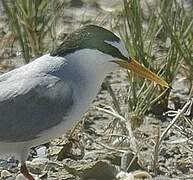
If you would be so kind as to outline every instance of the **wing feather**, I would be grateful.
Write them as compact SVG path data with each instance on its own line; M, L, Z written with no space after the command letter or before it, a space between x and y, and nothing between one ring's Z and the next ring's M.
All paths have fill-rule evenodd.
M72 107L73 101L73 92L71 87L69 83L65 82L58 77L48 74L41 73L39 74L35 74L28 76L14 76L18 78L13 78L13 75L9 78L0 79L0 141L11 142L30 140L36 138L43 131L53 127L60 123L68 113Z

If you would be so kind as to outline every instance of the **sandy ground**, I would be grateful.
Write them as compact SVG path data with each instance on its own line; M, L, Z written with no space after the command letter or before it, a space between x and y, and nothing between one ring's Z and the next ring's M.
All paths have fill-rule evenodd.
M172 128L167 134L162 144L158 159L156 159L155 150L157 138L168 126L172 119L152 111L143 118L143 122L140 127L131 131L126 127L125 133L122 126L127 125L130 120L130 116L126 118L127 122L123 124L117 116L117 111L111 94L108 87L110 85L119 104L122 113L127 114L127 105L126 100L128 85L127 73L123 70L109 74L93 104L84 117L74 129L65 136L56 139L45 145L34 148L31 153L27 163L30 171L35 177L43 179L61 179L65 180L80 179L106 180L121 179L160 179L193 179L192 173L193 171L192 151L191 149L192 145L191 141L187 141L187 136L183 135L184 129ZM112 1L101 0L97 2L86 3L78 7L72 7L64 10L63 18L60 19L61 22L57 29L58 37L62 37L65 34L80 26L81 22L88 22L93 21L98 23L106 17L120 8L120 0ZM8 66L7 70L3 69L2 73L23 64L17 42L14 43L13 48L9 47L12 42L11 40L6 46L1 40L0 47L0 61ZM178 75L174 84L171 95L170 108L181 108L183 103L186 101L188 91L180 74ZM16 178L17 180L24 178L18 173L19 168L18 161L8 156L6 160L0 160L0 165L1 179L11 180ZM8 22L2 11L1 6L0 17L0 37L2 41L7 36L13 38L8 27ZM107 19L102 25L109 27L109 23ZM117 128L117 131L112 131L112 127ZM183 123L178 125L183 128Z

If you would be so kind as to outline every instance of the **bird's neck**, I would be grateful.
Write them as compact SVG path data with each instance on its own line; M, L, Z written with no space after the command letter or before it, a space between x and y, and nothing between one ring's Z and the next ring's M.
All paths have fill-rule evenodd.
M86 49L88 50L83 50L69 55L65 57L67 59L68 63L72 68L76 77L76 82L75 86L77 86L80 88L76 88L80 92L76 92L80 99L81 98L86 98L85 101L85 106L89 106L92 101L96 96L106 75L107 74L112 71L116 69L116 65L107 61L111 58L113 57L106 55L105 55L96 50L92 50ZM87 108L89 107L84 107Z
M102 82L107 74L117 69L118 69L118 65L110 61L114 59L112 56L104 54L101 52L97 50L89 49L83 49L85 50L80 50L74 53L70 54L65 57L67 60L70 65L71 63L71 65L76 72L74 72L78 75L80 75L81 79L85 80L85 82L89 82L91 81L93 86L94 84L96 87L99 83L101 85Z
M71 63L74 67L78 67L84 73L90 73L91 76L93 74L97 79L97 77L101 77L103 80L107 73L111 72L117 69L119 67L114 63L110 61L114 60L114 58L112 56L105 54L98 50L94 49L82 49L66 56L65 57L69 62L67 63Z

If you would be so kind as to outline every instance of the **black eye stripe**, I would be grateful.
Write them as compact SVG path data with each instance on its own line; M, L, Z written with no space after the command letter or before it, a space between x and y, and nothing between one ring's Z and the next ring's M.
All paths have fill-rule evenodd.
M119 48L113 45L113 43L120 43L120 40L119 42L115 41L105 41L106 44L110 46L114 49L115 53L113 53L113 54L117 53L115 54L118 54L112 57L121 57L121 59L128 60L128 57L127 57L121 52Z

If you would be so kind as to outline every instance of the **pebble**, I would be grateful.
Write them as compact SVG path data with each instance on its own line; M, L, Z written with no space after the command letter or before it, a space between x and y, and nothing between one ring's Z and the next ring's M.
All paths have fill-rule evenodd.
M83 161L85 160L81 161L79 161L79 163L72 161L71 160L72 164L69 162L68 164L70 165L65 165L64 168L71 174L75 176L79 176L81 180L82 179L93 179L97 180L108 179L114 179L117 171L116 167L109 162L110 161L105 160L101 160L94 162Z
M57 169L63 167L63 165L53 161L49 161L47 164L46 169L44 170L49 171L54 171L52 170L57 171Z
M32 161L26 161L26 164L29 171L34 174L41 174L44 169L45 165L45 162L38 160L37 159L39 158L36 158L36 159L31 162Z
M47 156L47 148L44 146L39 147L37 150L36 148L37 156L37 157L42 158L46 158Z
M24 175L20 173L20 174L17 175L15 179L16 180L28 180L28 179L24 177ZM39 180L38 176L37 176L33 174L33 176L35 180Z
M9 171L5 170L2 170L1 173L1 178L7 178L12 176L12 175Z
M121 180L134 180L134 177L132 173L128 173L123 171L121 171L116 175L116 179Z
M45 165L49 160L48 158L35 158L30 162L41 165Z
M86 152L84 157L82 158L85 160L89 160L96 161L99 155L98 156L97 151L93 151L95 150L88 152Z
M27 180L24 176L23 174L19 174L16 176L16 180Z

